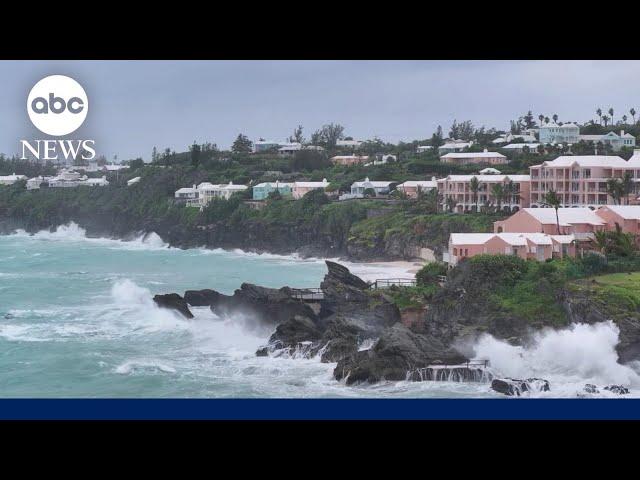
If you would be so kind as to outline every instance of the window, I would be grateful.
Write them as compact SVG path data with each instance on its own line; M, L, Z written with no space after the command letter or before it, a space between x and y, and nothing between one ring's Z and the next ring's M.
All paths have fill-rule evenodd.
M459 249L455 248L453 250L453 255L456 256L457 256L458 252L458 250Z

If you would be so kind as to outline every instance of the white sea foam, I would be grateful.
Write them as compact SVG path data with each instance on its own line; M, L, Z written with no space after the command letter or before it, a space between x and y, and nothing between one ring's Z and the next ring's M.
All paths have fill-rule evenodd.
M137 373L141 371L146 374L150 372L176 373L176 369L167 363L159 360L151 359L137 359L126 361L115 368L115 373L122 374L126 374Z
M618 356L615 348L618 343L619 329L612 321L590 324L574 324L564 330L546 330L536 333L528 347L513 346L487 335L480 338L474 348L477 357L490 360L491 368L497 375L518 378L541 377L551 381L551 391L540 394L544 396L574 396L582 391L586 383L596 384L601 387L610 384L619 384L636 389L640 387L640 377L632 368L618 363Z

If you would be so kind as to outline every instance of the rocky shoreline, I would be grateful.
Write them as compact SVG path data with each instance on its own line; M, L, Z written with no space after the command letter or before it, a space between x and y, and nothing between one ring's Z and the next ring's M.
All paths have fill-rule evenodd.
M208 307L216 314L224 317L249 316L273 332L266 344L256 351L257 356L289 356L295 358L319 357L322 363L336 363L333 373L335 379L349 385L363 382L440 380L454 378L460 381L488 381L493 390L508 396L517 396L530 391L545 392L550 390L549 381L538 378L518 379L496 378L472 359L468 349L461 346L482 334L488 333L516 345L524 345L533 330L514 320L507 326L499 316L492 318L481 308L472 308L474 298L455 277L449 280L438 298L417 316L404 316L384 290L377 290L342 265L326 260L327 272L318 290L298 290L287 287L276 289L245 283L230 296L208 289L186 291L183 297L177 294L155 295L154 300L158 306L176 310L189 319L189 307ZM582 303L582 310L575 306L576 299L562 292L564 302L577 320L592 322L605 317L586 318L578 312L590 310ZM622 350L627 353L625 359L636 359L635 332L625 334L631 339L622 344ZM602 389L619 394L629 393L624 386L607 386ZM585 386L584 394L592 394L599 389Z

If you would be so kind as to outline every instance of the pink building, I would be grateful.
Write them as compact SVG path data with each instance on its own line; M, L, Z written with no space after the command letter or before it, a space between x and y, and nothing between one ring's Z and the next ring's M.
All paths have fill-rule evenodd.
M307 193L313 190L317 189L321 189L325 190L330 184L325 178L322 182L308 182L304 181L300 182L295 182L292 189L292 195L294 199L299 199L303 197Z
M566 256L575 256L576 251L574 235L551 235L540 233L451 233L447 252L442 259L451 266L455 266L461 260L481 254L495 254L516 255L524 259L531 259L542 261L552 258L562 258Z
M448 153L440 157L440 162L458 165L475 164L482 164L499 165L508 163L507 157L497 152L488 152L486 148L483 152L470 152Z
M630 173L635 182L640 181L640 150L636 150L634 155L628 162L618 156L605 156L601 155L585 156L561 156L554 160L530 167L531 186L530 201L530 206L543 206L545 194L551 190L558 193L564 207L597 207L601 205L611 205L615 202L607 193L607 180L613 178L622 179L626 172ZM629 198L629 203L638 203L636 199L638 190L634 185L634 189Z
M408 197L413 199L417 198L419 192L426 192L438 188L436 177L432 177L430 181L426 180L422 181L407 181L397 186L396 189L404 193Z
M501 233L542 233L552 235L558 234L558 225L555 208L524 208L505 220L494 222L494 233ZM558 216L561 235L574 235L579 238L598 230L603 230L607 228L605 220L588 208L558 208Z
M347 155L345 156L335 156L330 159L333 164L340 165L348 166L352 165L361 164L367 162L369 158L368 156Z
M609 230L613 230L616 228L616 224L619 225L623 232L636 235L640 234L640 205L625 205L623 206L610 205L599 208L595 213L605 221Z
M445 178L437 180L438 192L442 197L442 208L446 212L451 198L455 203L454 212L459 213L478 210L484 205L489 204L496 206L500 203L503 210L516 211L529 206L530 189L530 175L450 175ZM508 198L502 198L499 203L492 192L493 185L500 184L504 187L511 182L515 192ZM479 189L474 200L474 194L471 189L471 180L475 177L479 182Z

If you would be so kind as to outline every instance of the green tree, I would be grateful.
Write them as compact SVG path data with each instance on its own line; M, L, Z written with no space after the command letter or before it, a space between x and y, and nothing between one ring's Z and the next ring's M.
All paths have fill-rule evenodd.
M543 205L547 207L550 207L555 209L557 228L557 234L560 235L559 215L558 211L561 205L561 200L555 191L549 190L545 195Z
M543 114L540 114L538 117L540 124L541 125L542 125L545 117Z
M603 113L601 108L598 108L596 111L597 116L598 114L599 120L600 125L602 125L602 119Z
M615 178L611 178L607 180L606 186L607 194L613 198L614 203L619 205L621 203L621 199L623 195L623 191L622 182Z
M636 122L635 121L636 110L632 107L629 111L633 119L633 124L635 125Z
M253 147L253 143L250 141L248 137L242 134L239 134L236 139L233 143L232 148L233 153L250 153Z
M559 118L557 114L554 114L552 117L554 122L557 122L558 118Z
M604 126L607 127L609 119L610 119L610 117L606 115L603 115L602 118L603 123L604 121Z
M497 183L492 186L491 191L492 196L495 198L497 206L497 212L501 212L502 207L502 203L504 199L504 194L505 194L503 185L499 183Z
M189 148L191 163L193 167L197 168L198 167L200 163L201 153L201 149L200 145L195 142L195 139L193 143Z
M611 107L608 111L609 114L611 118L611 122L613 126L614 123L614 109L612 108Z
M304 143L303 130L303 129L302 125L298 125L294 130L293 135L289 138L289 142L294 143L300 143L300 144Z
M622 195L625 197L625 202L628 206L629 202L629 196L634 190L634 183L633 176L630 171L626 171L622 179L621 184Z
M470 179L469 187L472 193L473 205L474 203L475 207L476 213L478 210L478 193L480 186L480 184L478 178L474 176Z

